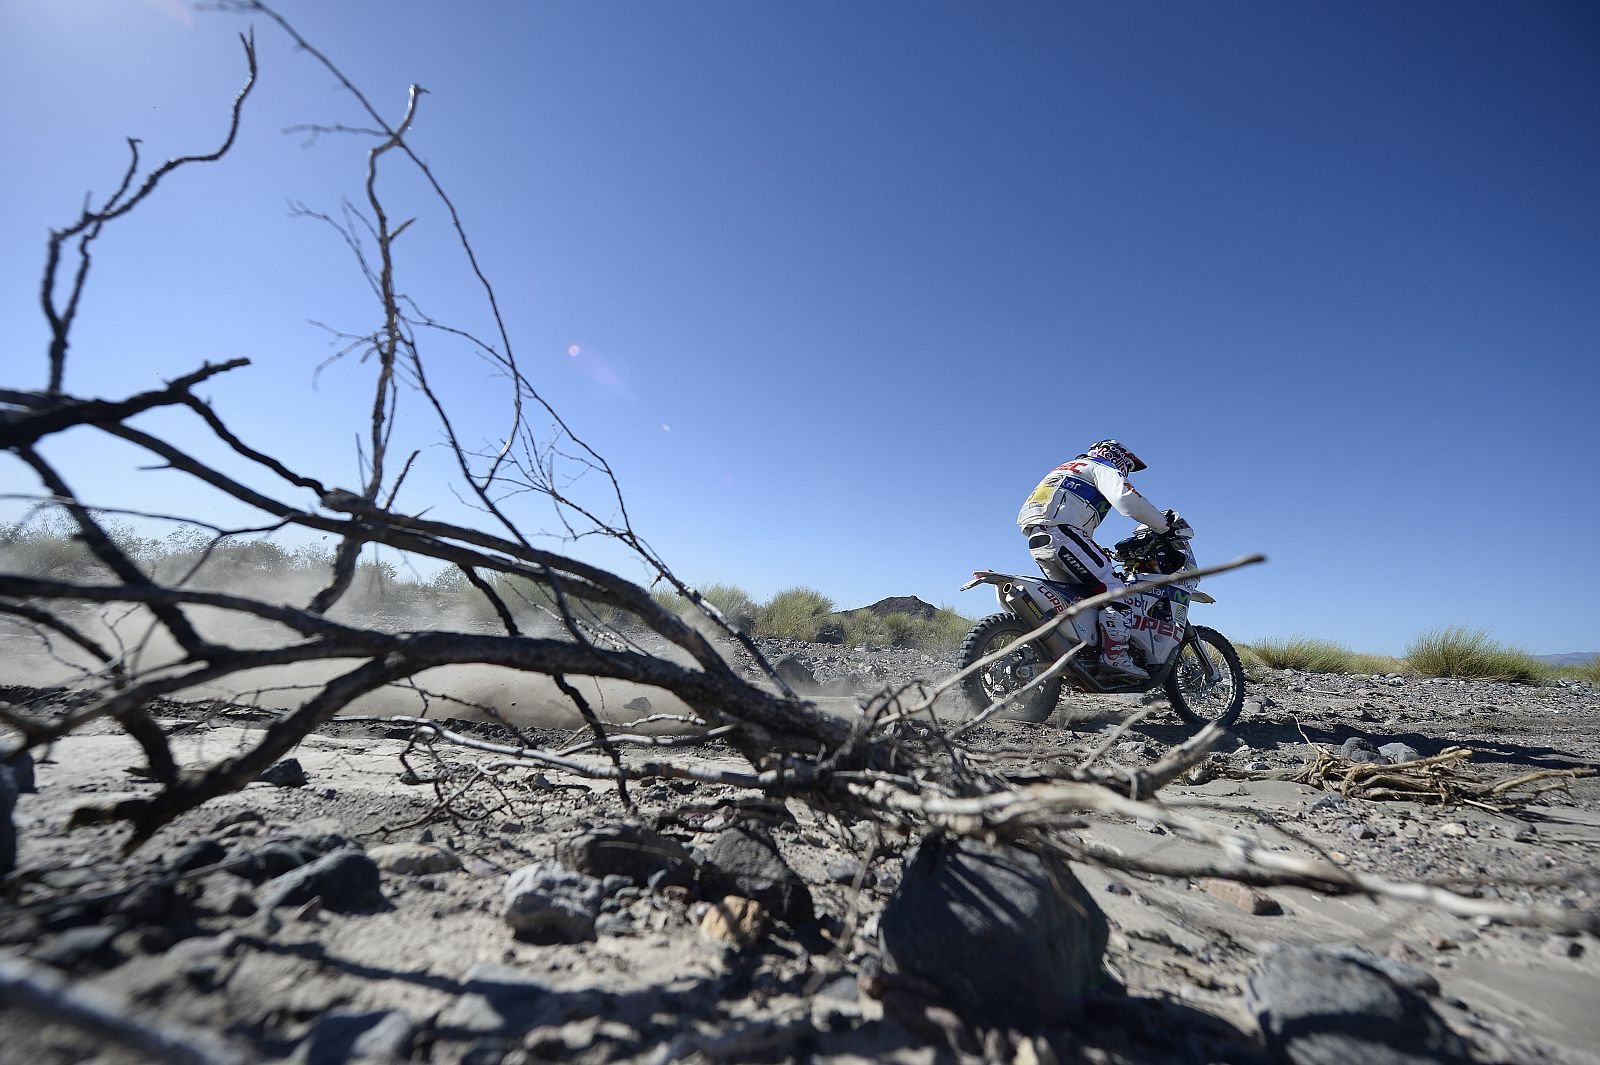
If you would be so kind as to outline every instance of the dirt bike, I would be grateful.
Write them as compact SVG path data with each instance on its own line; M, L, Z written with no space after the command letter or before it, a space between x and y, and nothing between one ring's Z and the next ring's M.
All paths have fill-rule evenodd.
M1019 690L1080 644L1084 645L1060 673L1022 695L1006 712L1011 719L1042 722L1051 716L1067 684L1077 691L1111 694L1137 693L1163 688L1172 708L1188 724L1233 723L1243 707L1244 672L1235 648L1217 631L1187 621L1190 602L1213 603L1215 599L1194 589L1199 580L1180 581L1121 600L1129 616L1129 653L1149 675L1148 679L1113 678L1101 672L1097 611L1087 610L1036 640L1020 643L1023 637L1092 592L1087 586L981 570L961 590L986 584L994 586L1002 611L981 619L965 637L958 656L963 669L1006 646L1018 644L1014 652L963 679L963 690L979 710ZM1118 576L1133 583L1155 574L1174 574L1195 564L1186 540L1142 530L1115 545L1113 557L1119 564Z

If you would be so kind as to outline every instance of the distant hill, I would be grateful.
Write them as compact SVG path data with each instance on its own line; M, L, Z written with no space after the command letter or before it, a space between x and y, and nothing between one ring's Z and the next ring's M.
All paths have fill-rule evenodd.
M1584 665L1595 659L1600 653L1592 652L1576 652L1560 654L1533 656L1540 660L1556 666Z
M920 620L932 619L937 614L937 608L915 596L887 597L861 609L880 617L895 613L902 613ZM840 611L836 613L851 613L854 611Z

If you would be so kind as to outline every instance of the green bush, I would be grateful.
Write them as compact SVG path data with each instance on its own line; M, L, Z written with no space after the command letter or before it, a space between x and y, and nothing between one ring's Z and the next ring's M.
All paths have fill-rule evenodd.
M1415 672L1431 676L1501 680L1533 683L1547 678L1553 673L1549 666L1523 651L1495 643L1485 630L1450 626L1425 632L1413 640L1407 649L1407 662Z
M793 587L779 592L757 610L753 632L758 635L809 641L814 640L826 616L833 608L833 601L816 590L802 587Z

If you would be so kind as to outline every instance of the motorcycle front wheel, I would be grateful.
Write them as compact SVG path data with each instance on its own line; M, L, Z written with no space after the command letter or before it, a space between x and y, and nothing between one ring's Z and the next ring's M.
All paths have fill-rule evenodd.
M1198 626L1193 629L1193 637L1185 640L1178 649L1179 659L1165 681L1165 690L1172 707L1184 721L1199 726L1214 723L1229 727L1237 718L1242 708L1244 696L1244 671L1237 652L1226 638L1213 629Z
M961 688L975 710L979 711L1019 690L1051 665L1033 643L1020 644L1016 650L963 679ZM959 665L963 669L991 654L1013 644L1030 631L1030 627L1009 613L997 613L980 620L964 639L959 652ZM1002 715L1013 719L1037 723L1046 721L1056 708L1064 683L1059 675L1031 689L1001 711Z

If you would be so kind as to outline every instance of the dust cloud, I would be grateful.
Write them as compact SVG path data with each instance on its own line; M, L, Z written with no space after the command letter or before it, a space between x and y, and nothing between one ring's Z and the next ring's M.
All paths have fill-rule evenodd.
M459 665L427 670L407 682L370 693L353 702L343 713L383 716L408 715L477 720L498 714L516 727L584 729L583 717L547 676L497 666ZM415 583L391 582L388 587L364 587L360 580L328 616L335 621L390 633L421 631L504 634L487 609L468 596L449 595ZM98 662L88 652L57 634L0 614L0 685L99 687ZM183 673L181 649L145 607L90 605L73 609L64 619L142 676ZM361 664L358 657L248 670L214 683L201 683L179 689L170 697L183 700L218 699L249 706L289 710L313 696L325 683ZM225 563L203 566L184 586L259 600L269 604L303 607L326 582L326 571L299 569L255 572ZM663 690L630 683L570 677L571 682L605 723L619 726L649 715L688 715L691 708ZM183 611L202 638L235 648L264 650L300 644L305 639L287 626L237 611L188 606ZM518 626L528 637L569 638L556 620L530 608L517 616ZM643 651L686 666L691 662L687 654L648 633L637 637ZM0 545L0 570L16 573L38 572L38 559ZM648 731L675 731L672 722L651 722ZM172 580L175 576L156 566L157 578ZM84 582L82 572L61 577Z

